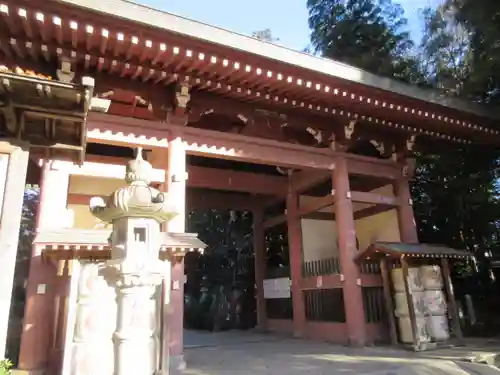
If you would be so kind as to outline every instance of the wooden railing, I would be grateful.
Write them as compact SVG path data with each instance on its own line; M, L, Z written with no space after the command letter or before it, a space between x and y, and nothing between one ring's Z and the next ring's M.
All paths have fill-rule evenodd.
M365 315L365 319L367 323L378 323L382 322L386 320L386 316L385 305L384 300L383 287L363 287L362 290L363 302Z
M342 288L336 288L334 289L320 289L303 291L304 295L306 318L309 322L310 321L345 323L345 316L343 292Z
M339 258L334 257L330 258L304 262L302 266L302 275L304 278L330 275L342 273ZM362 274L380 274L380 268L379 264L375 263L365 263L360 265L360 270Z
M329 258L325 259L304 262L302 265L302 275L304 278L337 274L341 273L339 258Z
M378 263L364 263L360 265L360 270L362 274L380 274L380 267Z

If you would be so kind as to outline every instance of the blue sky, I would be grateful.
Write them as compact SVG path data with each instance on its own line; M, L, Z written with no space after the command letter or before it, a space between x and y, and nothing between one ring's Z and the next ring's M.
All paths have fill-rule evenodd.
M279 43L292 49L301 50L307 46L309 41L309 30L307 22L307 16L306 0L254 0L250 1L234 0L135 0L143 4L185 17L240 33L249 35L254 31L270 28L275 36L280 39ZM429 4L435 3L440 0L393 0L404 6L406 16L409 21L409 27L414 38L419 39L421 29L418 10Z

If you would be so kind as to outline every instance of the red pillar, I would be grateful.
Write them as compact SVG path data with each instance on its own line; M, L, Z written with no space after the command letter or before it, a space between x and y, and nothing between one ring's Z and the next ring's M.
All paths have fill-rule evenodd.
M298 215L299 202L299 198L297 194L289 192L287 198L287 211L286 211L288 231L288 240L290 264L290 269L292 285L293 322L294 337L303 337L306 323L305 307L303 295L300 285L302 277L302 232L300 218Z
M399 203L397 210L399 228L401 241L408 243L418 243L418 233L415 221L410 188L408 179L401 177L395 181L394 186L395 194L398 199Z
M19 368L23 370L37 371L46 369L48 364L53 342L54 299L57 286L57 271L55 265L49 262L42 262L40 248L33 247L33 249L27 286L27 292L19 361ZM69 175L67 171L58 169L57 161L44 161L41 179L40 189L40 199L37 218L37 231L45 229L55 229L67 226L68 217L66 209Z
M257 209L253 211L253 237L255 276L256 293L257 313L257 328L261 331L267 331L267 323L266 302L264 296L264 290L263 286L266 268L266 255L264 230L262 225L263 223L263 213L262 209Z
M169 142L168 151L168 156L167 181L166 181L169 199L175 205L175 209L178 214L174 219L169 222L167 228L169 232L181 233L185 232L186 211L186 184L187 174L185 145L181 138L176 138ZM172 275L171 308L169 321L170 323L170 340L169 344L170 354L170 368L180 370L184 369L186 365L183 356L184 313L184 284L185 278L183 261L179 261L172 264Z
M342 273L344 278L343 291L347 330L349 344L356 346L363 346L366 342L366 332L364 311L361 282L359 269L357 265L353 260L357 250L356 245L356 237L355 226L352 203L350 197L350 192L349 179L345 157L339 157L336 161L333 173L332 183L335 194L335 214L337 230L339 254Z

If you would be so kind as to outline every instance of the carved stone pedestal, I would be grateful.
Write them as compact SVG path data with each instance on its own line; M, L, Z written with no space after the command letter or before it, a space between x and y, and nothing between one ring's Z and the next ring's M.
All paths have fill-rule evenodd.
M155 304L154 297L156 286L162 283L162 273L154 271L150 272L146 270L130 273L123 273L121 265L110 265L104 269L104 274L109 284L113 284L116 290L117 308L117 324L113 337L115 358L114 371L115 375L124 375L153 374L157 371L158 357L158 344L157 340L159 328L156 323Z

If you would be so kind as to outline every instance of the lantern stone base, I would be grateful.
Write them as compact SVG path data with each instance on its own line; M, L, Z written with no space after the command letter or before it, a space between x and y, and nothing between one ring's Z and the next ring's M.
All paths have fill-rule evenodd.
M183 354L179 354L181 355L175 355L170 357L170 375L175 375L183 372L187 367L187 365Z

